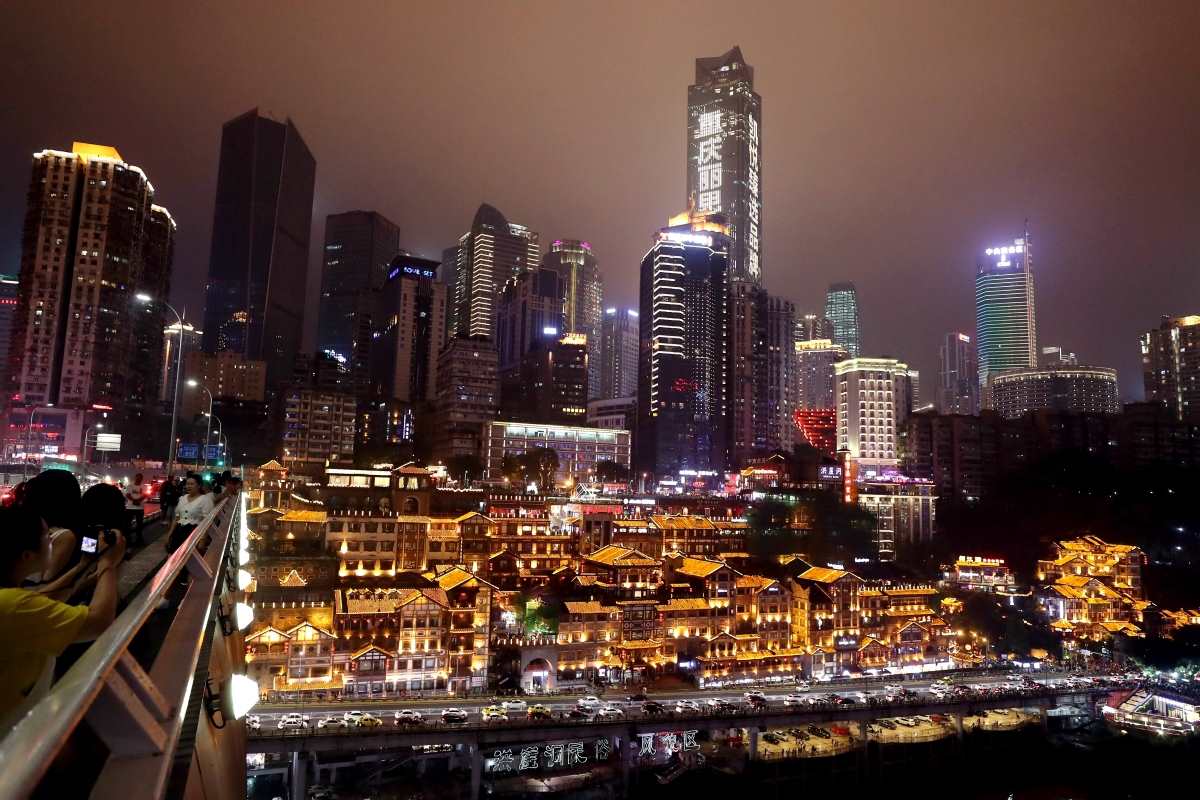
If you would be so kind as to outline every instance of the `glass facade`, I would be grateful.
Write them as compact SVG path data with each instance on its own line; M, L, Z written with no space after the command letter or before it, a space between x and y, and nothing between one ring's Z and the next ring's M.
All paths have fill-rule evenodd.
M1037 367L1037 350L1031 241L1027 232L1023 238L1015 239L1012 244L986 248L976 279L976 300L978 371L985 406L991 407L987 392L988 379L994 374L1006 369Z
M833 342L845 349L851 358L856 358L861 355L860 338L861 334L856 289L854 283L834 283L827 289L825 317L833 325Z

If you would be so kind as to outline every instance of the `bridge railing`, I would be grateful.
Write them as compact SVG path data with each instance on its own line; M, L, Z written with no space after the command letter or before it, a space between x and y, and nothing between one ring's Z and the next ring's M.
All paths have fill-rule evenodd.
M190 748L201 708L215 634L222 636L218 619L224 597L237 589L237 536L241 526L240 505L224 500L175 550L102 635L97 638L44 697L0 741L0 798L28 797L41 786L51 766L85 724L101 740L108 753L94 785L77 787L77 796L131 800L165 797L176 752L186 727ZM165 634L154 627L157 651L146 668L132 655L131 646L158 611L174 609ZM55 768L71 767L69 756Z

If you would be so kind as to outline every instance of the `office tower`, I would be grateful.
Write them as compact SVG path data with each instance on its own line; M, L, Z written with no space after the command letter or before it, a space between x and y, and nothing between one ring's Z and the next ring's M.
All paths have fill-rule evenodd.
M182 356L185 361L189 353L201 351L203 333L190 323L184 320L181 328L179 321L175 321L163 329L162 334L164 342L162 358L159 398L160 402L172 402L176 386L176 372L179 356L179 348L183 348ZM184 391L181 383L180 392Z
M385 282L378 291L372 316L373 320L372 343L370 350L370 398L377 400L392 400L410 404L434 401L437 382L437 359L446 341L447 287L436 281L438 262L402 255L394 258L390 263Z
M797 324L794 303L778 297L769 297L767 304L766 329L767 355L766 394L767 433L765 446L767 450L782 450L790 452L793 444L795 427L793 415L796 409L799 386L795 365L795 333Z
M8 359L10 349L12 328L19 296L19 276L12 274L0 274L0 387L7 387Z
M1033 411L1046 410L1085 413L1115 414L1121 411L1118 395L1117 374L1115 368L1063 365L1008 370L993 374L988 382L993 408L1004 418L1015 419Z
M144 416L158 401L163 320L162 307L137 301L139 293L163 300L168 292L175 226L167 210L153 203L154 190L143 170L125 161L113 147L75 142L71 152L44 150L34 155L22 249L19 295L10 335L9 378L13 406L43 407L53 404L64 429L65 441L55 446L78 449L86 411L100 406L111 411L110 426L133 442L148 429Z
M631 309L607 308L605 312L602 327L602 338L599 353L601 364L601 379L600 396L602 400L637 396L638 326L638 311Z
M588 242L568 239L555 241L543 260L543 268L552 269L560 275L564 304L564 333L585 334L590 349L588 355L588 397L600 397L601 373L601 360L600 356L603 283L596 258Z
M474 337L451 337L439 355L436 388L433 458L441 463L455 456L484 456L484 424L495 419L499 406L498 359L495 346L489 336Z
M1049 366L1078 365L1078 359L1075 353L1067 351L1060 346L1052 345L1048 345L1040 347L1040 353L1038 361L1038 366Z
M825 316L833 325L833 342L845 348L850 358L857 358L861 352L861 331L856 289L852 282L832 283L827 290Z
M979 366L979 379L984 407L991 408L987 393L988 380L992 374L1008 369L1035 367L1037 363L1037 350L1031 239L1027 230L1023 237L1014 240L1012 244L986 248L976 276L976 308L977 330L976 341Z
M1143 334L1140 340L1146 401L1164 405L1175 419L1188 424L1200 424L1200 314L1173 318L1162 317L1159 327Z
M729 228L729 280L760 281L762 189L761 174L761 98L753 89L753 68L746 64L739 48L735 47L721 56L696 59L695 82L688 90L687 171L687 197L698 215L722 214Z
M729 325L728 344L729 372L728 397L729 467L741 468L754 454L767 449L767 431L769 424L767 408L767 314L768 296L765 290L749 282L735 281L729 285Z
M796 341L795 354L798 391L797 401L798 409L832 409L836 408L834 364L848 358L847 349L827 339L815 339L806 341Z
M501 418L505 420L581 426L586 420L588 376L588 343L584 334L568 334L564 336L545 337L521 357L517 367L501 371Z
M724 470L728 460L727 446L729 301L727 249L729 228L721 216L684 214L672 218L667 227L660 230L642 261L640 275L638 415L638 469L666 476L681 469Z
M837 396L838 449L848 451L850 459L857 463L860 475L879 474L898 464L897 432L905 423L913 407L913 372L905 363L889 358L852 358L835 364Z
M938 411L942 413L977 414L980 408L979 399L978 362L975 346L969 335L959 332L946 333L939 350L939 383L936 404Z
M317 349L333 356L366 381L370 348L369 339L375 323L371 318L376 293L388 278L390 265L399 252L399 228L378 212L361 210L329 215L326 219L317 332Z
M539 238L537 233L523 226L509 222L499 210L485 203L479 207L468 232L461 237L454 253L455 267L453 271L455 281L451 300L451 335L495 337L494 313L497 293L507 280L526 269L536 269L540 264Z
M806 341L822 339L834 340L834 327L832 321L822 315L809 313L797 319L795 337L797 341Z
M230 349L249 359L267 362L268 392L280 390L291 378L295 357L301 346L316 162L291 120L276 122L255 109L225 123L222 132L204 325L204 348L209 353Z
M504 372L517 369L523 357L545 339L556 340L562 335L564 324L562 281L558 272L550 269L535 268L523 270L505 281L498 295L494 335L498 353L500 370Z

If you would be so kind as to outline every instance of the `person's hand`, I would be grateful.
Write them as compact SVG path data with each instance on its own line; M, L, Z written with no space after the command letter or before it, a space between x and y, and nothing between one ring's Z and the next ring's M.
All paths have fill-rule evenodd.
M115 537L113 541L98 557L98 565L102 568L106 566L114 567L118 565L122 562L126 548L125 538L120 531L112 530L112 533Z

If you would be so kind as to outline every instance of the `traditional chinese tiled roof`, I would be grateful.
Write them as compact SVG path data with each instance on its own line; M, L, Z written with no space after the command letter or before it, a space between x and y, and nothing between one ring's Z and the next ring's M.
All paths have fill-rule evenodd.
M713 522L705 517L694 515L652 515L649 520L655 527L666 529L684 530L691 529L714 529Z
M637 528L641 529L648 528L648 524L646 520L636 519L637 520L625 519L614 519L612 522L614 528Z
M289 510L277 521L282 522L324 523L327 521L327 513L323 511L293 510Z
M356 660L372 651L376 651L388 658L395 657L396 653L384 649L375 644L371 643L359 648L350 655L350 660Z
M710 609L708 601L700 598L678 598L670 600L667 604L659 604L657 607L660 612L683 611L706 611Z
M261 638L271 639L276 637L280 641L284 641L290 639L291 635L272 626L268 626L245 636L244 642L249 643L255 641Z
M340 614L370 614L391 613L415 601L423 599L447 609L450 605L444 589L417 589L409 589L347 590L335 590L335 604Z
M489 523L493 521L492 519L478 512L466 512L453 520L457 523L461 523L472 520L477 517L483 521Z
M335 635L330 631L318 627L307 621L303 621L292 627L286 632L289 638L296 638L299 632L307 628L318 633L320 637L329 638L335 638Z
M268 471L284 471L285 467L276 460L272 459L258 467L259 470Z
M695 577L706 578L722 568L727 567L723 562L697 558L684 557L681 562L675 569L676 572Z
M735 579L735 586L738 588L752 588L763 589L777 582L772 579L757 575L741 575Z
M797 577L802 580L808 580L823 583L833 583L847 575L853 575L847 571L828 568L816 567L811 567Z
M599 601L569 601L565 603L565 607L568 614L592 614L615 613L616 609L603 606Z
M609 545L583 557L584 561L614 567L653 567L659 565L659 561L648 556L638 551L616 545Z

